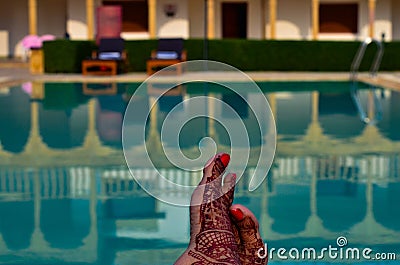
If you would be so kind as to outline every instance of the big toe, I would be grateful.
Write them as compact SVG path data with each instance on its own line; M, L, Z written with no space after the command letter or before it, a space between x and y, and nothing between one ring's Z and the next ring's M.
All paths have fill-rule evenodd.
M225 170L229 163L230 159L230 158L229 154L223 153L218 153L209 160L204 167L203 172L203 177L200 183L200 184L204 184L212 182L221 176Z
M259 225L257 220L253 213L249 209L242 205L237 204L230 207L230 213L233 225L234 233L236 237L237 242L239 246L240 256L241 261L243 265L257 264L261 264L263 265L267 263L267 251L264 247L264 243L261 237L259 230Z

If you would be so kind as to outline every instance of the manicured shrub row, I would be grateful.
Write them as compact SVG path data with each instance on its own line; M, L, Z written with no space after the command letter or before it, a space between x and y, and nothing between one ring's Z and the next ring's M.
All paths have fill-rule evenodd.
M234 66L243 71L349 71L351 63L360 43L347 41L282 41L260 40L243 40L226 39L222 40L208 40L208 59L223 62ZM45 72L50 73L81 73L81 60L90 57L92 51L96 49L94 41L79 41L57 40L50 42L45 42L43 47L45 56ZM157 40L139 40L135 41L126 41L125 45L129 60L129 71L146 71L146 61L149 57L152 50L157 47ZM380 70L393 71L400 70L400 42L385 43L385 52ZM188 60L203 59L203 50L204 42L200 39L190 39L185 41L185 48L188 53ZM376 50L376 46L371 44L368 48L359 70L363 71L368 70Z
M45 73L77 73L81 72L81 64L82 60L91 56L91 53L96 47L95 43L91 41L79 41L59 40L54 41L43 42Z

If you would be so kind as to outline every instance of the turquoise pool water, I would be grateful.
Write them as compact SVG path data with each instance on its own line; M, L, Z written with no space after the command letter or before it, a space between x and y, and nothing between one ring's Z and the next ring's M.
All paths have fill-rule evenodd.
M162 203L142 191L129 175L121 147L121 127L127 102L138 84L34 83L0 90L0 263L9 264L172 264L187 246L189 229L188 209ZM310 247L321 249L329 245L336 246L336 239L341 236L347 237L349 247L370 248L376 253L395 253L400 261L400 93L381 88L372 90L362 89L358 94L359 107L351 96L349 82L266 82L259 84L269 101L276 120L278 139L276 155L269 177L255 192L249 193L246 186L248 176L254 167L251 163L237 187L235 201L249 207L260 221L262 236L271 248L300 248ZM167 113L182 100L201 94L212 95L231 105L249 125L254 118L246 105L235 95L226 93L211 85L207 88L190 84L159 100L154 114L148 124L148 147L156 153L159 142L152 132L158 132ZM218 146L230 145L225 139L226 132L217 124L211 125L206 118L194 120L183 129L180 143L185 154L195 156L198 141L213 132ZM145 108L149 107L153 96L151 91L136 100ZM182 171L166 166L162 169L171 176L182 176ZM359 115L361 111L377 123L367 125L361 121ZM151 169L139 168L135 172L139 175L148 176L152 175ZM256 132L250 145L256 149L260 142ZM141 145L132 138L130 146L140 151ZM357 260L335 260L340 263L362 262ZM246 99L256 101L256 96L249 92ZM270 263L292 263L274 258ZM312 262L303 260L295 263L307 264ZM182 112L191 111L183 107Z

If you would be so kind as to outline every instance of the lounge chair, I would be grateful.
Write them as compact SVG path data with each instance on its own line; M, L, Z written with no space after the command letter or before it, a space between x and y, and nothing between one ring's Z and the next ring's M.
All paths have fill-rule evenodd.
M161 68L179 63L185 61L187 56L186 50L184 50L184 40L181 38L164 38L158 40L158 45L157 50L153 50L151 54L151 58L147 62L147 74L150 75L154 73ZM182 69L179 64L176 68L178 74L182 73Z
M83 83L82 91L84 95L92 96L105 95L116 95L118 91L117 84L115 83Z
M82 71L83 75L91 74L98 75L115 75L121 71L126 71L127 63L127 55L124 49L124 39L120 38L102 38L100 40L99 47L98 51L93 51L91 59L85 60L82 63Z

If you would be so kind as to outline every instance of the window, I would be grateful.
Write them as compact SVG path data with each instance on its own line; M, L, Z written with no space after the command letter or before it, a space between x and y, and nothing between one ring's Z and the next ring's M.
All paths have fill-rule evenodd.
M247 2L233 2L235 3L227 2L222 2L222 34L223 38L247 38Z
M103 5L120 5L122 8L122 32L148 32L148 4L146 0L110 0L108 1L103 1Z
M319 9L319 29L320 33L358 33L358 4L356 3L330 4L332 3L321 3Z

